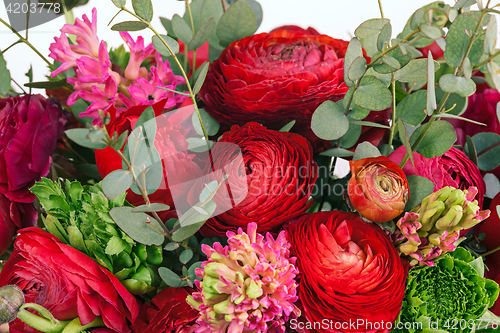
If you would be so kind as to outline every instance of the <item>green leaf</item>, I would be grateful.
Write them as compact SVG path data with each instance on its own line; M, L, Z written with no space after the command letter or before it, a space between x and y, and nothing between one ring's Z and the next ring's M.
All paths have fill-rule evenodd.
M133 180L133 177L131 172L127 170L120 169L114 171L110 173L103 179L102 184L102 190L108 199L112 199L118 196L128 190L132 184Z
M434 188L434 183L430 180L424 177L413 175L407 176L409 187L409 199L405 207L405 211L408 211L417 206L421 203L423 199L433 192Z
M349 125L349 120L344 114L342 109L338 105L331 101L325 101L317 108L313 114L311 124L311 128L315 135L324 140L335 140L340 138L348 131Z
M201 22L205 22L209 17L213 17L216 23L217 22L218 22L223 14L224 13L224 9L220 0L204 0L201 9L201 15L200 20Z
M144 213L133 213L132 211L133 207L116 207L111 209L109 213L117 225L130 237L141 244L150 245L161 245L166 237L158 230L162 230L161 227L155 219L150 218L150 216Z
M203 109L199 109L199 110L207 135L212 136L217 134L219 130L220 126L220 124ZM199 135L203 135L203 131L201 126L200 121L196 112L195 111L192 115L192 120L193 126L195 130Z
M243 38L252 35L255 31L257 27L257 18L255 13L251 6L245 0L240 0L231 5L221 17L216 29L216 34L224 44L228 45L232 42Z
M210 63L206 62L200 67L200 73L196 81L193 89L193 93L196 94L199 92L205 80L209 68L209 64Z
M446 48L444 52L444 58L447 64L454 68L458 68L461 64L463 60L470 41L471 32L473 32L478 24L479 20L474 13L461 13L454 21L449 30L446 36Z
M353 160L358 160L370 157L377 157L381 156L381 154L377 147L374 146L370 143L366 141L358 145L353 156Z
M65 133L68 137L70 139L81 146L94 149L101 149L106 148L106 144L103 142L91 142L88 137L91 131L90 129L82 128L76 128L74 129L66 130Z
M209 38L211 36L214 29L216 25L215 21L213 17L209 17L200 27L193 38L192 39L188 46L188 51L191 51L196 49L204 44Z
M177 38L174 31L173 30L172 21L164 17L160 17L160 20L168 35L174 38Z
M387 45L390 41L392 33L392 27L390 23L391 22L389 22L385 24L381 30L377 40L377 49L382 51L387 42Z
M160 267L158 271L160 276L165 283L169 286L175 288L180 287L182 283L182 282L179 276L175 273L169 269L165 267Z
M186 249L180 254L179 259L182 264L185 264L191 260L193 256L193 251L190 249Z
M422 80L427 80L427 59L426 58L422 59L416 59L412 60L405 66L399 70L395 74L395 79L402 82L414 82ZM437 71L439 68L439 64L434 61L434 71Z
M291 128L295 125L296 121L297 120L293 120L291 121L282 127L279 131L282 132L289 132Z
M348 115L348 117L352 120L361 120L365 118L369 115L370 111L370 110L365 109L354 105L354 106L350 111Z
M473 136L472 139L478 155L478 168L483 171L489 171L494 169L500 165L500 146L493 147L500 141L500 136L495 133L485 132L483 133L479 133Z
M443 35L443 31L439 28L438 27L426 24L421 24L419 28L421 33L425 36L433 40L435 40L441 38Z
M358 124L353 124L349 117L350 124L349 125L349 129L346 133L342 138L341 143L341 147L347 149L348 149L354 146L358 141L360 136L361 136L362 126Z
M432 54L429 50L427 61L427 92L426 96L427 102L426 100L427 114L432 115L434 111L437 107L436 101L435 86L435 71L433 67L434 60L433 59Z
M357 57L352 63L350 67L348 72L348 76L349 80L355 81L361 78L365 73L367 68L366 65L366 60L362 55L361 57Z
M152 38L152 43L156 50L157 51L161 54L166 57L171 56L171 54L169 50L158 36L154 35ZM169 47L175 55L179 52L179 45L177 41L170 37L166 35L160 35L161 37Z
M126 0L112 0L113 4L117 7L119 8L123 8L126 4Z
M445 110L450 110L445 114L452 114L457 115L461 114L466 111L468 101L467 97L463 97L453 92L448 98L445 104ZM438 85L436 88L436 96L438 104L441 102L445 94ZM453 108L452 110L449 109Z
M352 120L348 122L351 124L374 127L380 128L389 129L391 128L390 126L377 123L373 122L365 121L360 121Z
M4 59L2 54L0 54L0 95L7 95L11 87L11 76L9 70L7 69L7 65L5 59Z
M263 16L263 11L261 6L257 1L253 0L244 0L247 1L254 11L256 15L257 21L257 25L256 30L259 28L262 22Z
M193 263L190 267L188 271L188 275L191 279L192 280L197 280L195 279L201 280L201 278L200 278L196 275L195 270L197 268L201 268L202 264L202 262L200 261Z
M170 209L170 206L160 203L150 203L152 204L147 204L135 207L132 210L133 213L146 212L151 212L166 211Z
M171 242L169 243L163 248L167 251L174 251L180 247L179 243L175 242Z
M377 78L373 76L364 76L361 80L358 89L354 92L353 103L358 106L365 109L379 111L383 110L391 106L392 102L392 96L390 92L384 84Z
M105 253L108 255L115 255L119 254L125 250L128 246L127 242L121 238L116 236L113 236L108 242L106 246Z
M411 60L412 55L408 52L404 55L399 47L387 53L387 54L382 57L380 61L381 63L374 66L373 69L378 73L385 74L394 72L394 71L403 67ZM392 61L392 58L397 60L398 65ZM388 79L390 82L390 75Z
M187 239L196 233L199 229L204 224L206 220L210 218L216 208L216 204L212 201L210 201L201 207L199 206L195 206L189 209L179 220L182 227L173 233L172 238L173 241L181 242ZM204 212L203 214L199 212L200 207ZM198 210L194 208L198 208Z
M403 98L397 106L397 116L401 118L405 124L416 127L426 118L426 96L427 94L425 90L419 90Z
M144 22L138 21L123 21L125 22L118 23L112 26L110 30L117 31L139 31L144 29L148 27L148 24Z
M468 134L466 137L466 144L464 148L464 151L469 158L473 163L477 165L478 163L477 152L474 144L470 136Z
M406 151L406 152L408 156L409 154L412 165L414 166L413 154L412 149L409 142L408 135L406 129L402 120L398 117L397 123L398 127L399 135L401 141L402 141Z
M477 272L479 276L484 277L485 267L484 262L482 257L479 257L470 262L469 263Z
M500 66L494 62L492 61L491 61L486 65L488 73L489 74L494 85L496 89L500 91L500 76L499 72L500 70Z
M355 59L359 57L363 57L363 54L361 44L359 40L355 37L353 38L352 38L347 48L346 53L344 59L344 80L346 85L350 87L352 87L353 83L353 81L349 80L348 73L351 66Z
M466 97L470 96L475 93L476 89L476 85L472 79L468 79L464 77L458 77L452 74L444 74L439 80L439 85L442 90L446 92L455 93L459 94L461 96Z
M172 27L173 31L177 37L179 39L186 44L190 44L189 43L193 38L193 32L189 24L181 17L177 14L175 14L172 18Z
M325 156L330 156L335 157L333 156L340 157L349 157L354 155L354 152L350 151L346 149L340 148L331 148L331 149L321 152L320 155Z
M360 39L363 39L368 38L379 33L390 20L388 19L380 18L373 18L375 19L371 19L364 22L356 28L355 32L355 36Z
M70 239L70 238L64 227L62 226L57 218L49 214L46 218L42 215L40 215L43 223L47 229L50 233L58 238L63 242L67 244L69 243Z
M419 8L418 10L414 12L412 16L410 18L410 24L411 30L416 30L423 21L424 23L424 16L425 12L423 8Z
M132 0L132 4L135 14L136 14L143 19L149 22L152 20L153 16L153 8L151 0Z
M67 82L66 77L65 79L54 81L31 82L23 85L30 88L49 89L57 89L63 87L66 83Z
M485 34L484 39L483 49L486 54L490 54L493 51L496 44L498 31L497 28L497 23L496 18L494 15L490 15L490 19L489 19Z
M448 121L435 121L430 127L430 128L417 148L417 150L423 157L430 158L440 156L450 149L456 140L456 134L453 126ZM420 134L426 126L422 125L411 135L410 140L412 147Z
M85 242L83 236L81 232L76 226L71 225L67 227L67 231L69 236L69 242L71 246L84 253L89 254L85 245Z

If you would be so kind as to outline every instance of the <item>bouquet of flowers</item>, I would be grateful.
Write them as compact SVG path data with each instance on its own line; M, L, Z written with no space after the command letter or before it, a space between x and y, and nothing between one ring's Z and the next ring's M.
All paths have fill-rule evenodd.
M262 7L254 0L185 0L186 13L154 22L152 0L112 0L118 12L129 15L129 21L109 23L125 44L112 50L97 34L98 9L66 23L49 47L49 60L21 34L42 11L55 15L89 1L17 2L25 20L12 25L0 19L20 39L12 45L0 45L0 293L0 331L61 333L262 332L499 332L500 232L500 139L500 49L496 49L498 5L484 0L459 0L452 6L438 0L415 11L400 34L393 33L390 20L382 16L361 23L349 42L309 29L285 25L267 33L255 34L262 20ZM24 87L11 80L11 69L1 55L22 42L44 59L52 72L45 82L33 82L31 69ZM333 173L339 159L349 160L350 173L341 179ZM151 42L128 33L146 29L154 33ZM44 94L31 94L38 87Z

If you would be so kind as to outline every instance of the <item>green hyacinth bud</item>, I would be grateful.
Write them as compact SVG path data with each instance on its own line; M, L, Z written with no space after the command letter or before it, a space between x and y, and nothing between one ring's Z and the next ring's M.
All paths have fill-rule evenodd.
M445 204L441 201L434 201L429 203L426 210L419 212L420 215L419 220L422 224L421 231L428 231L432 229L436 220L438 219L445 208Z
M16 285L7 285L0 288L0 325L3 324L8 323L16 319L18 313L21 306L24 304L25 300L23 291Z
M435 225L438 230L445 230L451 227L455 226L461 221L463 214L463 210L462 206L458 205L455 205L450 208L446 214L438 220L437 220Z
M466 199L466 196L463 190L457 189L456 189L452 191L446 200L445 203L447 207L458 205L462 205Z

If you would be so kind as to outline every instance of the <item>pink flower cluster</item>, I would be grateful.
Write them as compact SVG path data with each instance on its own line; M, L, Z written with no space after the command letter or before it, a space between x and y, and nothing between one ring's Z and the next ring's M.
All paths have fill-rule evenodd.
M199 277L203 277L203 282L196 280L197 286L202 292L195 292L188 298L188 302L200 311L200 317L197 322L201 326L196 329L196 333L215 332L230 332L234 333L247 332L285 332L285 322L292 317L297 318L300 314L300 310L293 304L297 299L295 277L299 270L294 266L296 258L289 258L290 245L287 241L283 230L279 235L276 240L268 233L265 240L262 235L257 234L257 223L249 223L246 234L240 227L237 234L228 230L228 246L222 247L221 243L214 243L213 248L203 244L202 249L209 259L202 264L202 269L197 269L196 273Z
M69 69L74 68L76 76L67 78L68 83L74 86L74 91L67 100L68 105L72 105L80 98L92 103L80 116L94 118L94 124L99 124L101 120L100 110L105 113L110 106L115 106L119 113L130 107L140 105L150 105L167 98L166 109L170 109L181 104L187 97L161 88L175 89L176 85L186 83L182 77L173 74L168 61L163 61L161 54L156 53L152 43L145 47L143 38L139 36L135 42L128 32L119 32L122 38L130 49L130 58L123 75L114 70L110 58L105 41L99 41L97 34L97 12L95 7L92 11L92 22L85 14L81 19L76 19L74 25L66 24L61 30L62 34L59 38L55 37L55 42L50 45L50 57L63 64L52 73L52 78ZM155 66L151 66L150 71L140 65L150 56L154 56ZM67 33L76 36L76 44L69 44Z

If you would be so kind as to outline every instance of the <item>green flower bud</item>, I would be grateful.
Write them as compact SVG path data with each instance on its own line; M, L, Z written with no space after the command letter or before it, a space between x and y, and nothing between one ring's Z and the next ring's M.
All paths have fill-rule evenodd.
M421 230L423 231L427 231L431 230L434 225L434 222L438 219L445 208L445 204L441 201L434 201L429 204L427 208L424 212L420 212L420 216L419 220L422 224L422 226Z
M18 286L14 285L7 285L0 288L0 325L11 322L16 318L21 306L23 305L25 301L24 294Z
M247 279L246 284L248 284L246 292L246 294L249 298L256 299L261 296L263 295L263 291L261 287L262 283L260 283L260 285L255 281L251 279Z
M457 205L462 205L466 199L466 196L463 190L457 189L456 189L452 191L449 196L446 200L445 203L447 207Z
M402 253L408 255L418 250L418 246L410 244L412 243L407 242L408 243L401 244L398 249Z
M461 220L463 215L463 211L462 206L458 205L453 205L448 211L445 216L442 217L438 220L437 221L435 225L438 230L445 230L449 228L457 225ZM455 193L457 192L452 192Z

